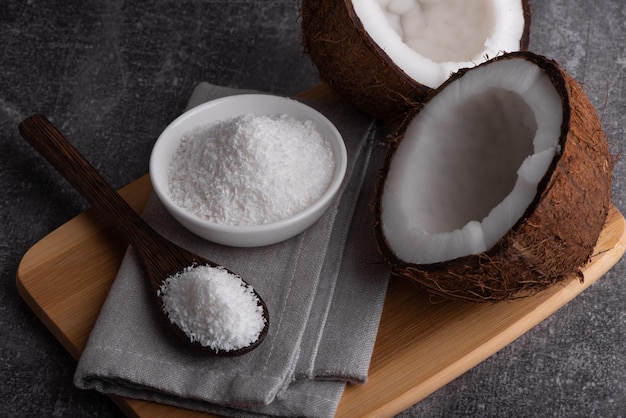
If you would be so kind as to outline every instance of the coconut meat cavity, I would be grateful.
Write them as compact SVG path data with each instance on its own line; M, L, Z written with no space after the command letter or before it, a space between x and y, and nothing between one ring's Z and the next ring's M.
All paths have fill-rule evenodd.
M455 80L431 100L410 123L393 157L383 190L381 220L385 237L391 249L404 261L421 264L440 262L487 251L519 220L535 197L538 184L544 176L557 152L563 113L561 100L550 80L539 68L524 60L503 60L480 67Z
M404 42L412 49L438 63L449 61L467 61L484 51L486 41L493 30L494 22L492 4L488 1L446 0L376 0L383 10L388 21Z
M352 0L355 12L369 36L389 57L398 66L410 77L431 88L436 88L454 72L461 68L468 68L494 57L505 51L517 51L520 46L520 40L524 31L524 21L521 1L483 0Z

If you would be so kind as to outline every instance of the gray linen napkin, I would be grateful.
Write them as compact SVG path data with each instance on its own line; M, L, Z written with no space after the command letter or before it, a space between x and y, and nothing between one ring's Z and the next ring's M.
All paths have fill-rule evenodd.
M217 414L241 416L299 416L324 417L334 415L346 383L365 384L390 272L376 250L372 232L372 215L370 206L383 153L381 144L372 120L347 104L310 100L306 103L316 108L332 120L343 136L348 152L348 168L341 194L317 223L294 238L270 246L240 249L213 244L191 234L171 218L155 196L150 197L143 216L157 231L178 244L222 264L241 275L262 295L269 309L271 320L268 337L256 350L243 356L232 358L213 358L188 350L166 334L149 294L149 289L133 249L129 248L78 364L74 379L76 387L149 400ZM188 108L214 98L240 93L244 91L200 83L189 100Z

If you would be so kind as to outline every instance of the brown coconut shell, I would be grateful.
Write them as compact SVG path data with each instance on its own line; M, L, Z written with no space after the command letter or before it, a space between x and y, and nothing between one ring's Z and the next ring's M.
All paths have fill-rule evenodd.
M490 65L497 60L522 59L531 61L547 74L562 99L563 117L560 137L561 153L555 157L548 171L538 186L537 195L520 220L489 250L481 254L462 257L450 261L424 265L408 263L397 258L387 243L381 225L381 198L376 199L375 207L376 220L375 232L380 250L392 266L393 274L417 282L433 295L477 301L498 301L528 296L576 275L583 281L581 269L589 260L606 221L610 204L612 173L614 159L609 150L605 135L596 111L580 85L555 62L544 57L527 52L518 52L502 56L480 65ZM382 195L386 175L393 160L394 151L402 139L401 135L390 144L378 191ZM475 69L459 71L438 89L435 95L449 84Z
M411 78L392 61L367 33L354 10L351 0L302 0L301 9L302 45L318 70L320 78L344 98L371 116L392 124L402 119L404 115L425 99L432 89ZM520 42L520 50L526 50L529 44L530 34L531 10L528 0L519 0L522 2L525 21L524 33Z

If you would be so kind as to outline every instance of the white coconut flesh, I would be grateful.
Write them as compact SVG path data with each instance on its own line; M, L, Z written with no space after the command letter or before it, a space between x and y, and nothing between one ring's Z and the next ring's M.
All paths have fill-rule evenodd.
M432 98L408 125L405 134L392 158L381 196L381 218L383 233L391 250L403 261L418 264L429 264L484 252L490 248L518 222L537 194L537 187L560 149L559 140L563 115L563 106L559 95L547 75L531 62L524 59L505 59L475 68L453 81Z
M506 52L519 51L525 23L522 2L518 0L352 0L355 12L369 36L388 56L391 60L411 78L428 87L437 88L454 72L461 68L469 68Z

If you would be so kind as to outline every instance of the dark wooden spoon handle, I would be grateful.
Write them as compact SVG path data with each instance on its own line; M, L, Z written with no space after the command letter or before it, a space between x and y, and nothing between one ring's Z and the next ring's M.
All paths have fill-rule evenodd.
M120 223L121 228L131 243L136 244L139 240L138 235L143 235L147 227L139 216L126 202L103 178L72 144L43 115L35 115L19 123L19 130L24 139L44 157L78 192L106 217Z
M24 139L46 159L81 195L103 215L117 227L127 240L140 254L150 271L151 264L163 258L163 250L170 247L169 242L165 244L164 239L147 224L109 184L82 155L47 118L41 115L33 115L19 124L19 130ZM189 259L179 260L191 264ZM181 258L175 254L173 258ZM168 254L168 259L174 254ZM163 265L156 268L163 269Z

